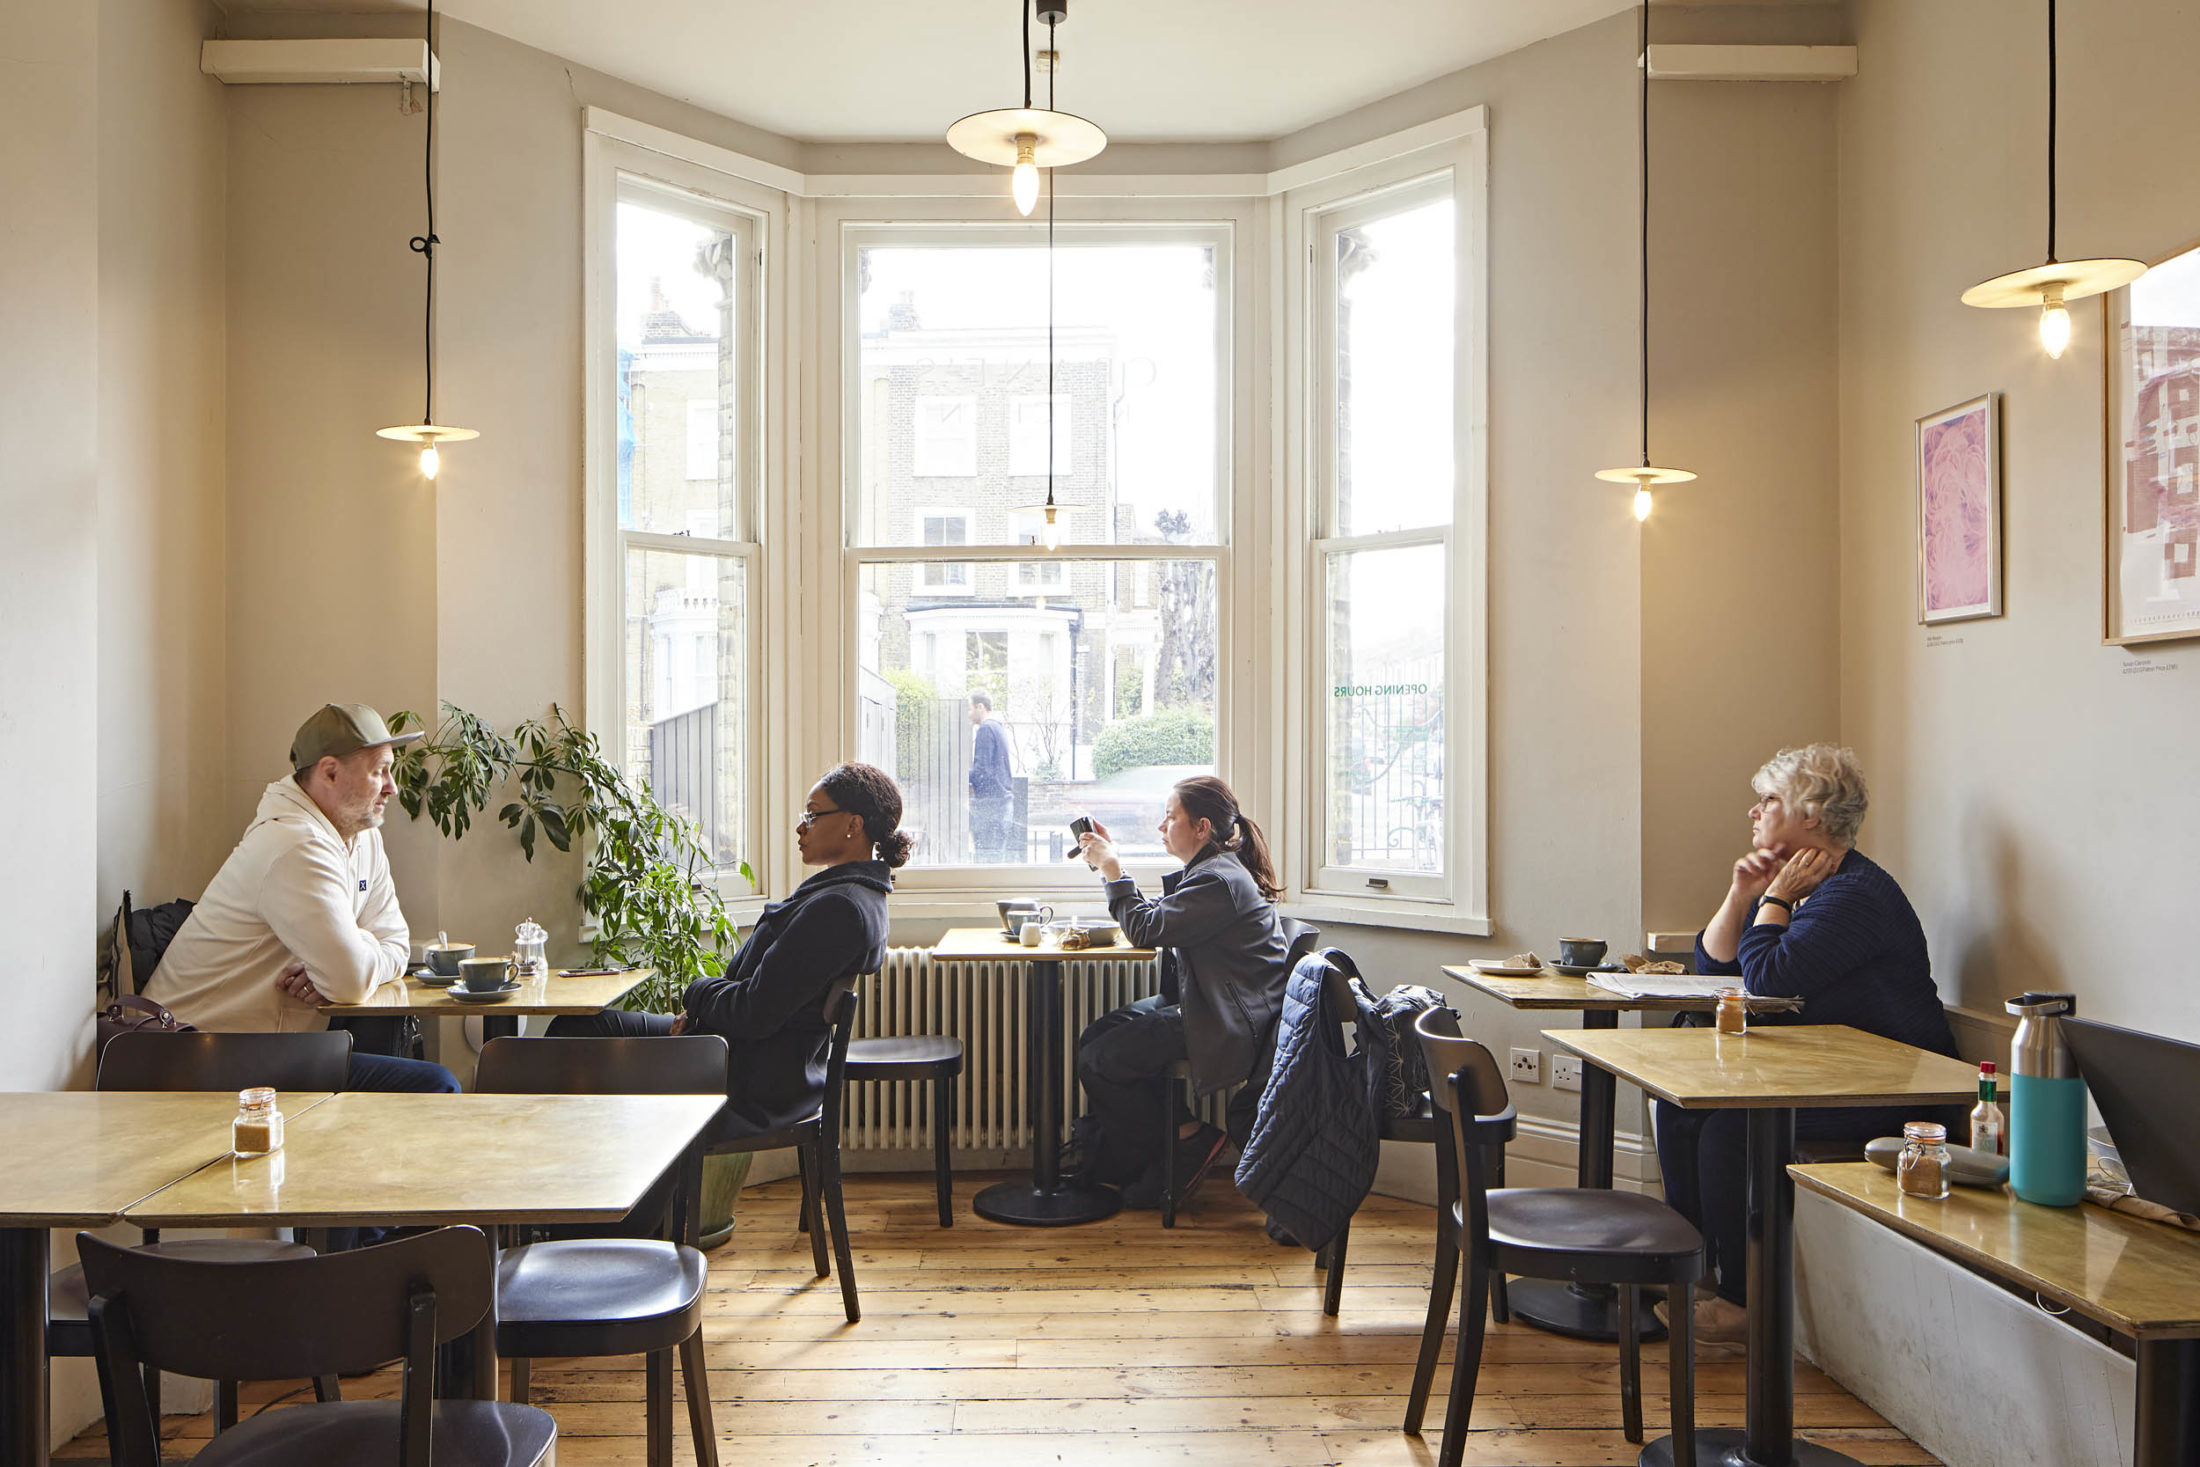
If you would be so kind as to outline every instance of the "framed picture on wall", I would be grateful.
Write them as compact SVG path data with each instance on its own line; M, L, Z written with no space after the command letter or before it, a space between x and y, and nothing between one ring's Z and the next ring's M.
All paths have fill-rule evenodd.
M1918 539L1918 621L1928 625L2002 614L2001 477L1998 394L1988 393L1916 420Z
M2139 281L2103 295L2107 382L2104 641L2124 645L2200 637L2200 244L2153 265Z

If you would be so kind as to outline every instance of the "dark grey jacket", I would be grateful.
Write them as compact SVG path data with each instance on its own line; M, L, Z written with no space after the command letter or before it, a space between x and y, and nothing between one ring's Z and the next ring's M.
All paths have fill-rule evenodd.
M1163 949L1163 999L1181 1004L1194 1091L1202 1094L1248 1078L1282 1006L1288 949L1279 917L1235 854L1212 849L1182 870L1163 877L1163 895L1157 900L1145 900L1129 877L1105 884L1110 911L1130 945Z

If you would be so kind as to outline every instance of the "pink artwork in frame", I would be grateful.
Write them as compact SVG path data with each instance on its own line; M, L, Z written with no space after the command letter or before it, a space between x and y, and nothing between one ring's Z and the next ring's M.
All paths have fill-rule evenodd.
M1990 393L1917 420L1917 493L1919 524L1919 621L1926 625L2002 614L1998 396Z

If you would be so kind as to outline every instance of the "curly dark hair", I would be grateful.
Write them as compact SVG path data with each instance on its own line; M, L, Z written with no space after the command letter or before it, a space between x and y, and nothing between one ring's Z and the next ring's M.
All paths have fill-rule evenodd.
M850 762L836 766L818 781L819 786L839 809L861 816L865 834L873 843L879 858L894 869L907 863L913 844L912 838L898 829L903 809L903 798L893 777L869 764Z

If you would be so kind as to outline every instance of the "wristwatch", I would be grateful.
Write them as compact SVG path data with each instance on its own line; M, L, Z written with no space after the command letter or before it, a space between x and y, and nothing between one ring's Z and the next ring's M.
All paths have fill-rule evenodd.
M1787 899L1767 894L1760 898L1760 904L1772 904L1780 906L1792 916L1795 908L1795 903Z

